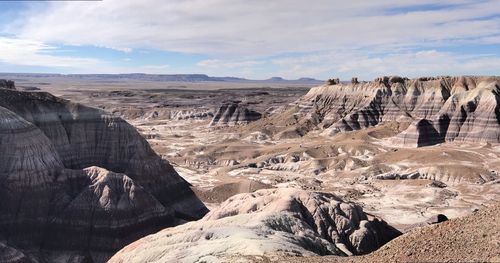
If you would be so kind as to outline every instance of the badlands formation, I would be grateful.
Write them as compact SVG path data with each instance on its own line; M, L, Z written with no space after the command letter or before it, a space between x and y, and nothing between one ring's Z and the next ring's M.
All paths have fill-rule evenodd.
M103 111L60 99L44 92L22 92L8 86L0 89L0 146L1 210L0 231L2 242L3 257L10 258L12 262L24 262L29 258L34 262L72 261L77 262L103 262L123 246L147 234L191 220L200 219L208 210L189 188L190 184L180 177L169 163L158 156L150 147L146 140L129 124L119 117L110 116Z
M255 121L261 118L262 114L258 112L250 110L237 102L236 103L226 104L221 106L217 111L213 117L210 123L211 126L222 125L227 125L231 126L243 124L247 124L253 121Z
M313 261L431 261L456 260L459 254L469 261L498 261L498 199L500 195L500 77L429 77L421 78L383 77L367 82L354 79L348 83L335 79L310 89L303 84L200 82L193 83L134 80L82 80L74 77L34 76L7 76L23 87L37 87L58 97L42 92L23 92L1 89L0 105L8 110L2 115L7 130L20 130L15 133L3 132L7 148L24 147L3 163L14 163L15 157L36 159L4 167L2 188L16 186L1 205L14 206L25 213L4 213L1 244L2 256L14 262L35 259L40 262L93 260L99 262L108 259L111 252L122 248L109 262L156 262ZM69 102L64 99L86 103L95 109ZM37 183L43 187L17 187ZM72 236L71 242L60 242L66 236ZM469 251L459 244L470 244Z
M365 214L358 205L344 202L332 194L310 192L289 188L260 190L250 194L235 195L210 212L201 220L161 231L131 244L113 257L109 262L203 262L219 260L229 260L235 254L246 256L265 254L306 256L319 255L338 255L342 256L362 254L373 251L390 240L398 236L400 232L381 220Z

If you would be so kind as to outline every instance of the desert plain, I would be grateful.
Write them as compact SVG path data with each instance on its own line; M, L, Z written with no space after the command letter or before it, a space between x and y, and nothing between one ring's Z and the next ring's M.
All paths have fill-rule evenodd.
M137 256L146 253L146 259L157 262L172 261L163 254L175 248L175 257L180 261L283 261L362 260L372 261L461 260L454 256L426 257L425 243L414 236L426 236L430 245L460 228L454 220L462 220L478 231L487 226L488 231L478 236L487 242L483 247L487 250L481 260L499 261L498 200L500 196L500 166L498 77L438 77L414 79L384 77L371 81L340 81L333 79L326 83L311 81L164 81L112 76L84 76L1 74L0 78L14 80L20 92L48 92L60 98L102 110L106 114L124 119L136 129L161 159L167 161L211 212L201 220L157 233L131 244L112 258L110 262L140 262ZM336 250L320 250L283 236L270 243L265 234L248 237L255 228L265 232L262 226L253 226L248 219L242 218L221 222L226 217L240 217L253 211L265 222L272 213L267 204L273 204L276 211L281 210L280 195L302 202L310 210L307 203L325 199L357 205L346 211L357 211L358 206L369 216L388 224L395 234L375 247L388 243L379 250L361 258L317 257L339 251L338 255L357 255L372 252L350 239L357 248L337 246ZM193 241L177 248L175 243L190 238L177 236L191 233L199 228L208 241L214 236L221 242L210 247L192 236ZM234 224L235 236L221 236L219 224ZM285 240L301 248L288 252ZM241 248L248 238L249 247L265 244L266 248ZM255 202L250 210L243 210L242 205ZM446 130L442 128L443 115L447 118ZM317 192L334 195L325 197L312 194ZM479 255L477 251L464 254L464 260L469 255ZM441 250L460 255L459 250ZM461 241L457 240L447 245L458 246ZM316 232L319 226L326 223L316 221ZM134 253L136 245L142 252ZM187 252L192 245L196 251ZM384 252L400 248L397 252Z

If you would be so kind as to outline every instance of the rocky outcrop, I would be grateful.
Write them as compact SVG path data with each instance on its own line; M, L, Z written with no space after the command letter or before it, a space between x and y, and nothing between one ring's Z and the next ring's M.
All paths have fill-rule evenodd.
M178 120L203 120L211 118L213 118L214 114L211 110L206 109L204 110L182 110L174 112L172 112L171 117L171 119Z
M311 89L309 93L291 106L298 108L295 118L301 120L303 127L297 128L302 135L318 127L324 130L323 134L332 135L337 133L362 129L377 125L383 122L404 120L412 123L407 130L398 135L394 140L395 143L418 147L453 141L480 142L487 142L496 143L500 142L500 77L427 77L411 79L394 76L377 78L373 81L359 83L355 77L350 84L343 84L325 85Z
M24 254L24 253L1 242L0 243L0 262L7 263L33 263L35 262Z
M40 243L45 229L41 226L47 223L54 192L60 189L57 183L57 178L64 168L62 161L49 138L37 127L13 112L0 106L0 217L0 234L5 237L7 241L20 246L31 242Z
M463 165L458 169L445 165L432 165L430 166L422 165L417 168L399 171L395 171L374 175L373 178L380 180L410 180L419 179L432 180L431 187L438 187L443 188L447 186L447 184L454 185L466 183L477 184L484 184L489 182L493 182L499 178L495 173L485 169L482 170L478 169L474 169L469 166Z
M421 119L416 121L406 129L403 133L398 135L393 141L399 144L417 147L428 146L437 144L442 143L445 141L443 137L435 128L433 124L429 120Z
M225 104L220 107L215 114L209 126L231 126L243 124L246 124L250 122L255 121L261 118L262 114L258 112L251 110L247 108L243 105L239 103L233 103L229 104Z
M236 195L230 198L208 214L201 220L165 230L137 241L124 248L113 257L109 262L168 262L172 261L195 262L222 259L227 256L242 255L291 255L300 256L323 255L350 255L364 254L374 250L401 233L388 225L384 221L366 214L358 205L344 202L332 194L307 192L295 189L265 189L252 193Z
M450 95L441 108L436 114L427 116L417 120L413 123L412 127L417 127L416 131L411 128L400 134L395 141L402 141L406 144L413 144L416 140L417 145L421 144L428 145L444 141L479 142L487 142L496 143L500 142L500 78L468 78L462 77L455 80L449 91ZM433 133L432 137L428 136L428 133Z
M12 90L16 90L14 81L2 79L0 79L0 88L8 89Z
M340 84L340 80L339 78L336 78L332 79L328 79L326 83L329 85L335 85Z
M447 216L443 214L437 214L433 215L426 220L420 223L415 224L411 225L402 231L406 232L410 230L412 230L416 228L425 227L429 225L432 225L441 223L449 220Z
M173 110L165 108L155 108L145 112L139 112L136 114L130 114L130 111L128 110L124 113L120 113L125 117L131 119L142 119L151 121L156 119L159 120L206 120L214 117L213 110L207 109L189 109Z
M175 171L167 161L161 159L151 148L146 141L135 128L120 118L108 115L104 111L63 100L43 92L30 93L5 90L0 90L0 106L7 108L25 120L37 126L52 143L61 159L65 168L74 169L81 169L92 166L99 166L115 172L126 174L151 192L164 204L170 205L176 203L176 198L183 199L193 193L184 190L188 185ZM190 217L189 212L178 211ZM191 216L196 217L196 212Z
M90 167L81 171L71 171L68 180L84 182L84 187L74 192L75 196L51 221L49 225L49 230L51 237L45 240L44 246L55 249L64 249L76 251L83 249L87 251L116 251L133 241L148 234L159 230L168 221L172 226L180 221L175 216L175 210L171 207L165 207L149 192L126 175L112 172L100 167Z
M387 172L389 173L385 173L374 176L376 179L385 180L391 180L402 179L400 180L409 179L419 179L421 178L421 174L418 172L401 173L395 172Z
M479 210L465 216L448 220L437 224L433 224L414 229L391 241L375 252L363 256L347 258L333 257L320 257L308 258L307 263L351 263L416 262L499 262L500 258L500 248L499 244L500 232L498 231L500 228L500 203L496 202L488 206L484 206ZM302 258L288 257L281 257L278 262L301 263L305 262Z
M0 201L0 233L8 243L22 249L40 249L46 251L72 251L83 256L93 252L111 253L135 239L163 228L201 217L208 211L190 189L188 183L179 176L168 162L160 158L132 126L120 118L107 115L103 111L60 99L43 92L29 93L0 88ZM106 257L92 260L102 262Z

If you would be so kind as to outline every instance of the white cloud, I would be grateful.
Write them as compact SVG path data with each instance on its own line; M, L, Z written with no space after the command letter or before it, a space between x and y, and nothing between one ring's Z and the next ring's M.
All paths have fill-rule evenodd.
M146 65L133 67L119 67L110 62L97 59L54 56L50 53L55 47L44 43L51 43L71 45L88 45L111 48L125 52L130 52L135 49L142 53L150 49L188 53L204 54L210 58L188 66L182 69L218 75L232 75L261 78L276 75L292 78L307 76L326 78L333 74L346 78L355 75L365 79L384 74L396 74L409 76L447 74L494 74L500 70L498 53L486 56L479 54L468 56L457 53L435 51L439 47L486 44L500 45L500 0L408 0L404 1L382 0L352 0L348 1L334 0L305 1L301 0L140 0L107 0L96 2L52 2L44 9L37 8L20 15L20 19L5 27L1 32L16 35L16 39L0 38L0 61L13 64L74 68L73 72L132 72L165 73L170 70L177 73L175 67L167 65ZM443 6L434 10L412 11L402 12L410 7L427 5Z
M232 76L257 79L263 78L263 74L259 74L268 62L267 60L256 60L234 59L206 59L208 60L203 60L196 63L196 68L195 72L200 72L211 75L216 76Z
M140 68L144 70L143 72L149 72L147 73L156 72L161 72L166 70L170 68L170 65L165 64L163 65L145 65L138 68Z
M96 59L61 56L56 56L49 54L57 48L43 43L39 41L13 38L0 37L0 62L11 64L27 66L46 66L62 68L89 67L102 62Z
M451 52L442 52L435 50L428 50L413 52L409 51L405 51L387 54L383 54L367 55L356 50L344 50L340 52L326 52L321 54L307 55L299 57L291 57L273 60L272 63L279 65L281 68L279 74L286 77L291 76L305 75L331 77L338 77L347 80L354 76L367 80L383 75L397 75L410 77L444 75L467 75L471 74L486 75L496 75L500 70L500 57L493 55L476 56L459 54Z
M207 60L203 60L198 62L197 65L198 66L206 68L219 69L224 68L222 69L241 68L245 68L252 67L258 65L264 64L265 62L264 61L248 60L244 60L228 61L216 59L211 59Z
M68 56L57 56L52 53L60 51L57 47L45 44L39 41L33 40L14 38L0 37L0 63L21 66L26 66L45 67L75 73L135 73L139 72L152 73L163 73L171 67L165 64L161 65L142 65L130 67L116 66L111 62L93 58L76 57Z
M273 0L181 0L174 1L152 0L108 0L99 2L54 2L44 11L37 10L23 17L28 17L24 24L13 31L24 37L51 43L84 44L103 46L123 50L138 48L152 48L174 51L238 57L243 55L254 56L265 56L285 52L306 52L351 47L391 46L395 47L440 44L447 41L472 39L497 43L500 26L497 19L483 19L500 13L500 1L450 0L439 1L438 4L457 6L433 11L423 11L391 14L391 9L417 5L436 4L434 0L417 0L399 1L379 0L363 1L359 0L345 1L325 0L305 1Z

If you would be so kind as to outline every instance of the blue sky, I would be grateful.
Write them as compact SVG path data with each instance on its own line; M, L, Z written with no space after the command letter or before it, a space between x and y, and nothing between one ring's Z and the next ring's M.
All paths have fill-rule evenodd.
M133 72L166 74L189 73L201 73L217 76L232 76L261 79L277 76L288 78L312 77L323 79L335 76L346 80L355 75L366 80L382 75L401 75L411 77L426 75L460 75L465 74L498 75L500 71L500 0L445 0L441 1L419 0L394 1L384 0L360 1L318 0L314 1L290 0L182 0L105 0L98 2L34 2L0 1L0 72L103 73L128 73Z

